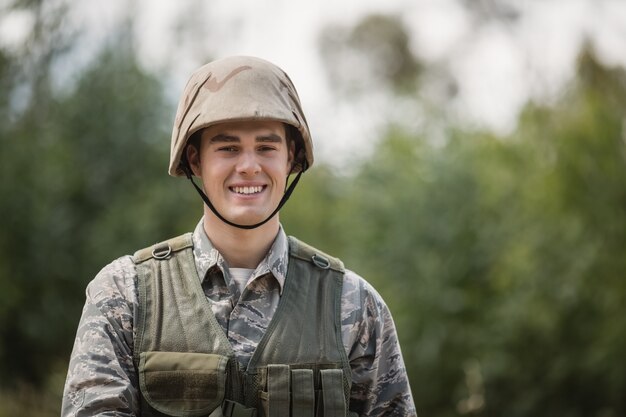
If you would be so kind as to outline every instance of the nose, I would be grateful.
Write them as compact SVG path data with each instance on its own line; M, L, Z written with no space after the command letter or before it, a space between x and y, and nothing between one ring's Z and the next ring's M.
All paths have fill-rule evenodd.
M256 154L252 151L246 151L241 153L237 161L236 169L239 174L246 175L254 175L260 172L260 165Z

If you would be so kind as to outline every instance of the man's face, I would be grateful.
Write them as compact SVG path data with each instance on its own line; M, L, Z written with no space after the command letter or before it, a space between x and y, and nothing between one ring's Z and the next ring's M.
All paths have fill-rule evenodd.
M187 147L187 156L193 172L202 179L204 190L217 211L229 221L240 224L253 224L265 220L278 205L284 193L287 177L291 169L293 158L293 148L287 144L284 125L280 122L272 121L247 121L222 123L203 129L199 151L192 146Z

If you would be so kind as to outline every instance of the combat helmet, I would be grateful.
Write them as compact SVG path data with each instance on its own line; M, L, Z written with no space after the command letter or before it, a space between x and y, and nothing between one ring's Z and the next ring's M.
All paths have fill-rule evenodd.
M270 62L255 57L235 56L211 62L197 69L190 77L179 102L172 134L169 174L173 176L185 176L183 164L183 151L193 134L212 125L224 122L252 120L273 120L285 123L297 129L296 146L297 151L292 172L304 171L313 164L313 147L310 133L295 86L284 71Z
M180 99L172 133L169 172L172 176L187 176L206 204L216 216L229 225L246 229L252 229L260 226L270 220L280 209L288 199L296 186L302 173L313 164L313 147L309 128L295 87L286 73L274 64L259 58L244 56L234 56L211 62L197 69L191 76ZM185 149L192 137L203 129L219 123L252 120L271 120L285 123L290 129L288 134L295 143L295 153L291 173L298 173L285 192L279 204L269 217L259 223L252 225L241 225L228 221L217 211L201 188L193 181L192 174L185 157Z

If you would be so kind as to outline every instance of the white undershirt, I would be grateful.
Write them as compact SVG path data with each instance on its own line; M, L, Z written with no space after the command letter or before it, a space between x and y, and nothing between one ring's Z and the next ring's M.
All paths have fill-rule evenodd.
M254 271L254 269L244 268L230 268L229 270L231 278L234 282L239 290L239 294L242 294L244 289L246 286Z

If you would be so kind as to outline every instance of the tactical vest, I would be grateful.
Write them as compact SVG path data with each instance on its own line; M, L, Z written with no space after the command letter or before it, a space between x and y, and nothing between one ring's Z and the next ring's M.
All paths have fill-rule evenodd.
M135 316L136 338L134 348L134 362L139 378L142 416L213 417L306 417L311 416L340 417L357 415L348 411L351 382L351 371L342 341L340 307L344 268L341 262L293 238L289 237L289 265L282 296L272 319L246 369L242 369L222 328L217 321L201 286L194 261L191 234L187 234L136 252L133 258L138 274L138 310Z

